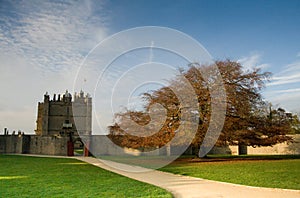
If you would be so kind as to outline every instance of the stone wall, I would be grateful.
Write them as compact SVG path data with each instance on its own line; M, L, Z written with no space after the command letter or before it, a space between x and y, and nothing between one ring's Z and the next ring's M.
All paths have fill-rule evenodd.
M209 152L208 154L215 155L213 154L218 154L222 155L229 154L229 155L233 153L232 152L230 148L228 147L230 146L226 146L218 147L214 146Z
M124 149L114 144L112 144L110 139L105 136L101 135L94 135L90 137L90 141L89 148L91 153L96 156L109 155L124 155L125 153Z
M66 156L68 151L67 144L69 137L44 136L30 135L26 135L20 134L16 135L12 134L13 135L0 135L0 153L25 153L34 154L53 155L57 155ZM87 136L83 138L89 140L90 150L93 154L97 156L106 155L122 155L126 154L133 155L140 155L141 153L136 150L125 149L117 146L111 143L109 139L105 136L97 135L92 136ZM252 155L267 154L300 154L300 134L296 134L298 135L293 135L294 143L288 144L284 143L275 145L272 147L255 147L257 148L249 147L247 148L248 154ZM230 146L228 147L215 147L211 150L209 154L227 154L238 155L238 146ZM142 153L144 155L166 155L168 154L173 155L178 154L177 152L182 150L182 148L170 146L164 153L162 149L160 154L157 149L151 152ZM184 154L193 154L193 150L190 146ZM86 140L83 142L87 142Z
M256 147L254 148L250 146L247 147L247 153L250 155L267 155L276 154L280 155L280 154L284 155L287 154L291 154L300 155L300 134L295 134L297 135L292 135L294 142L289 144L285 143L277 144L271 147L272 146L266 147ZM229 146L232 152L232 155L238 155L238 147L236 146Z
M25 153L29 153L30 147L29 149L30 136L28 136L19 134L17 135L0 135L0 153L18 153L20 154Z
M126 148L120 147L113 143L107 136L101 135L94 135L90 137L89 149L91 153L95 156L111 155L118 156L134 155L135 156L143 155L146 156L151 156L166 155L166 152L162 153L158 152L161 150L157 149L153 149L145 150L141 151L137 149Z
M34 136L30 136L30 152L28 153L34 154L53 155L59 155L66 156L67 154L67 142L69 139L68 137L64 137L46 136L36 136L32 135Z
M48 136L25 135L18 134L20 135L0 135L0 153L7 153L28 154L32 154L55 155L63 155L63 156L67 155L67 145L68 137L62 137L60 138Z

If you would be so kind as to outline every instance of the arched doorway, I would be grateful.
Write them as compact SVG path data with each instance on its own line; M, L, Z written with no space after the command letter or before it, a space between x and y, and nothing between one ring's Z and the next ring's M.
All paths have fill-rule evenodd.
M84 144L80 137L76 137L78 138L74 138L73 142L74 148L74 155L76 156L80 156L84 155Z
M71 141L70 139L67 143L67 155L70 156L88 156L90 155L89 150L89 140L88 142L87 140L85 145L80 137L73 137Z

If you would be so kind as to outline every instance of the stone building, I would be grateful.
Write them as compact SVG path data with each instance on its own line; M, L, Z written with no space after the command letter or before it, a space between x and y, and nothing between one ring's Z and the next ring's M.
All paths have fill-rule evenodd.
M38 103L38 111L36 125L36 135L43 136L66 136L71 134L72 136L87 135L85 136L91 135L92 125L92 99L87 93L85 96L83 90L78 94L74 93L74 100L72 100L72 95L67 91L61 96L59 93L58 95L54 94L52 101L49 96L47 92L44 96L44 101Z

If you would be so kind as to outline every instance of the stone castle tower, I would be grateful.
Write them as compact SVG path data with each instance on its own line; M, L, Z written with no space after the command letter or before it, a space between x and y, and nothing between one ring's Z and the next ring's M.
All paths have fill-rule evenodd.
M75 136L82 135L91 135L92 123L92 99L87 93L85 96L83 90L78 94L74 93L74 100L72 100L72 96L67 90L62 96L58 93L57 98L55 93L51 101L47 92L44 96L44 101L38 103L38 112L35 131L37 135L46 136L60 135L62 136L71 135Z

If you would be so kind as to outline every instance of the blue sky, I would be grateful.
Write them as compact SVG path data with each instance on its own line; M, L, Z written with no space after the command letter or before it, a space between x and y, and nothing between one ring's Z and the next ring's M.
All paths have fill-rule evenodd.
M265 71L269 71L273 73L272 81L268 83L263 92L264 97L275 105L282 106L289 111L300 112L300 6L300 1L295 0L285 1L160 1L58 1L12 1L0 0L0 86L2 94L0 100L0 128L8 127L11 131L21 129L31 134L35 128L37 102L42 100L44 94L47 90L50 94L63 92L67 89L72 90L76 73L84 58L93 47L104 39L113 34L126 29L142 26L163 26L178 30L192 37L202 44L215 60L222 60L227 58L241 62L247 68L260 67ZM105 118L108 122L112 118Z

